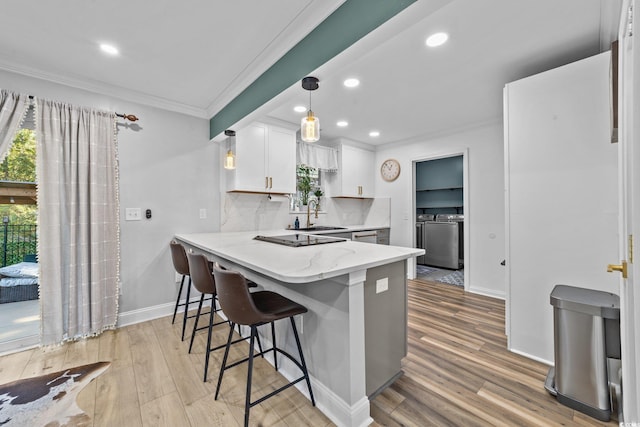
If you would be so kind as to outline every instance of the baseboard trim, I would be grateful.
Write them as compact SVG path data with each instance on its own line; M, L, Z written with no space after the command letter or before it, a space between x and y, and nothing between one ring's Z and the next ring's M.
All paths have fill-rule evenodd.
M549 366L553 366L554 364L553 362L530 354L516 349L510 348L508 348L508 350L514 353L522 356L539 362L545 364Z
M506 300L506 296L504 292L500 292L492 289L477 287L472 286L467 289L468 292L477 294L503 300Z
M144 322L167 316L173 315L175 303L171 302L125 312L119 313L117 325L118 328ZM199 302L200 297L199 296L190 300L190 306ZM178 308L178 313L184 313L184 305ZM206 301L202 306L210 306L210 301ZM183 299L180 303L184 303Z

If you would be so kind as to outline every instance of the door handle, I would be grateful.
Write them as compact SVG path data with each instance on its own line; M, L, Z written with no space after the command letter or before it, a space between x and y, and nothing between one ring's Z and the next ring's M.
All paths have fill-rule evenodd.
M273 180L272 177L269 177L269 188L273 188L272 183Z
M622 277L626 279L627 277L628 279L628 265L626 260L622 260L620 265L614 264L609 264L607 267L607 272L612 272L617 271L622 273Z

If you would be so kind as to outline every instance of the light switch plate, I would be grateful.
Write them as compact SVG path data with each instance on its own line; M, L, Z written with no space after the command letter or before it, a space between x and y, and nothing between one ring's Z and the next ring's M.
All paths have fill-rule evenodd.
M199 218L202 219L206 219L207 217L207 212L205 208L200 208L199 213Z
M376 281L376 293L380 293L388 290L388 278L386 277Z
M141 208L126 208L125 211L125 220L128 221L138 221L142 219L141 212Z

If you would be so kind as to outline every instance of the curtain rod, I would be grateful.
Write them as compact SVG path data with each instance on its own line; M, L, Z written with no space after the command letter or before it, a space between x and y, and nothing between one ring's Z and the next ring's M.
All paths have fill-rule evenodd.
M123 119L128 120L134 122L140 119L136 116L132 114L123 114L115 112L115 115L118 117L125 118ZM29 94L29 99L33 100L34 98L34 96L30 95Z

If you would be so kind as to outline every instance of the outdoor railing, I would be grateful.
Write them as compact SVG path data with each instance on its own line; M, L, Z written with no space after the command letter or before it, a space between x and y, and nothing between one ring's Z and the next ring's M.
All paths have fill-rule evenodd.
M0 225L0 257L1 267L24 261L25 255L35 255L37 252L37 225L11 225L6 222Z

